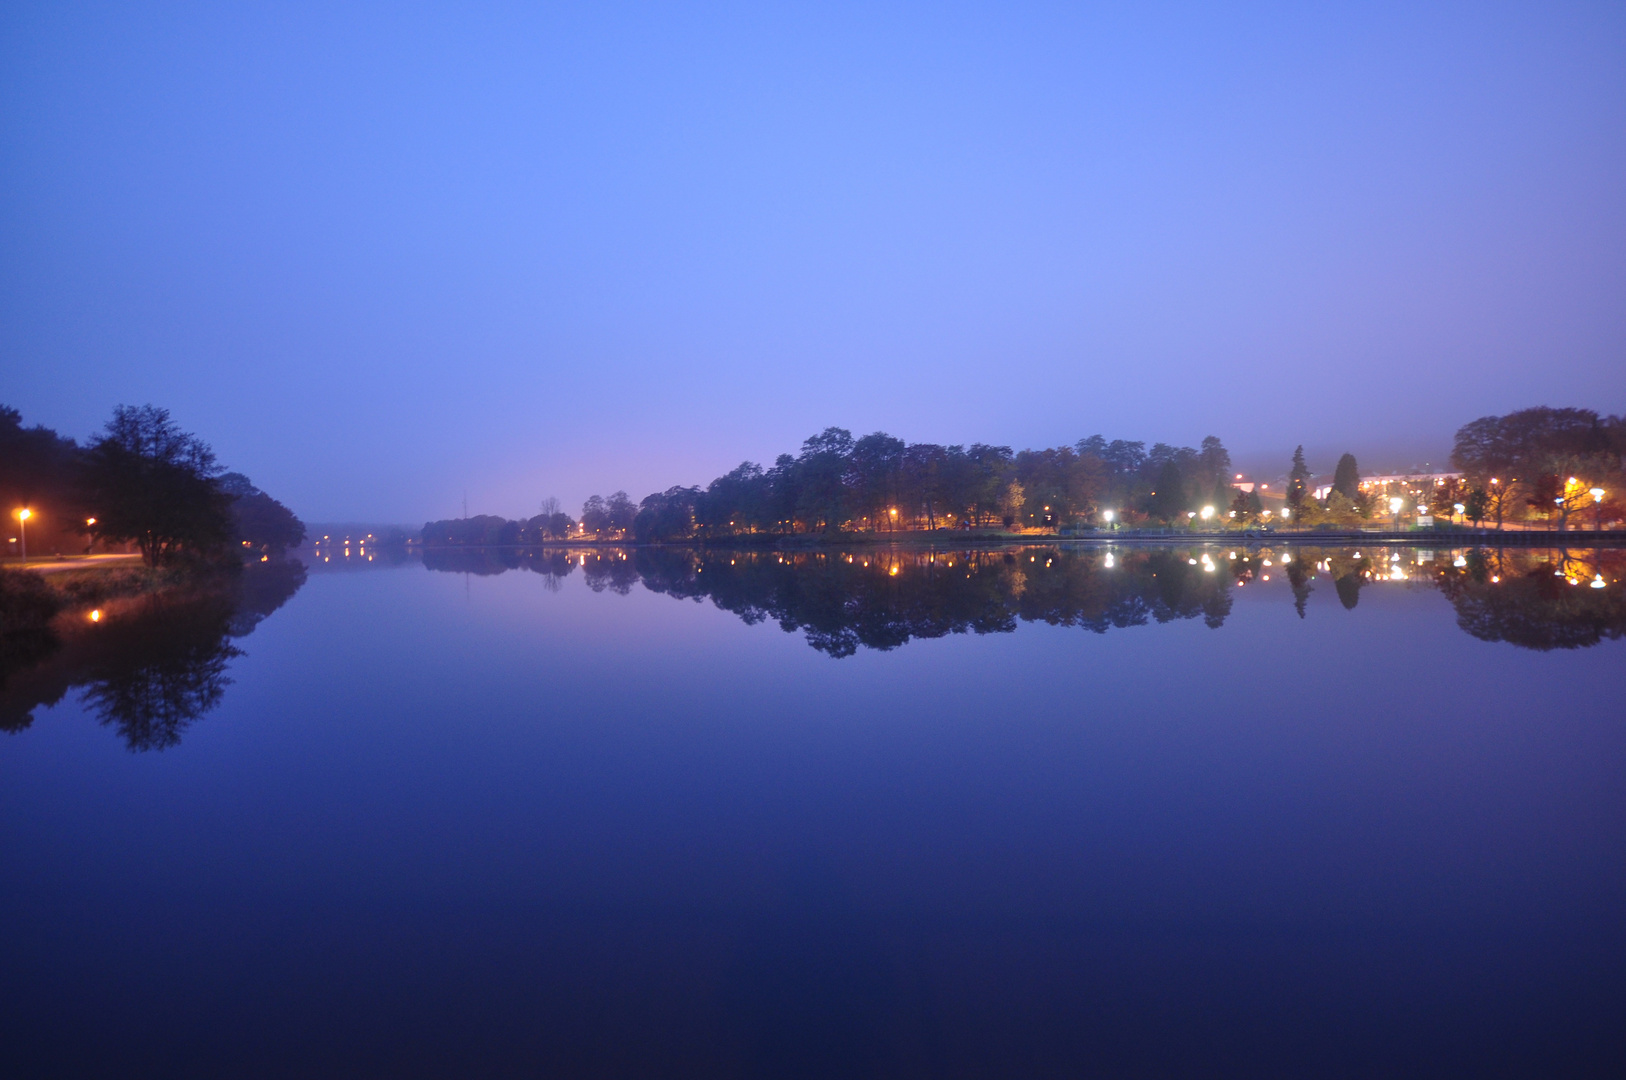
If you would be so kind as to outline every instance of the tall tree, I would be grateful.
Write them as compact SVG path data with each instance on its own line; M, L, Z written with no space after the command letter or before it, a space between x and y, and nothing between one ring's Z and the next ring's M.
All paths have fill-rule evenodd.
M167 410L149 406L117 408L103 433L88 450L82 475L83 501L97 524L89 527L92 534L106 540L136 542L149 566L185 554L208 557L220 554L232 538L231 499L215 480L221 471L210 448L195 436L182 431L171 420Z
M892 511L896 509L906 444L901 440L879 431L858 439L853 445L848 460L855 515L866 518L872 528L884 528L897 524Z
M849 515L846 476L854 442L849 430L831 427L804 441L802 452L796 460L799 488L794 513L812 529L837 531Z
M1294 451L1292 467L1289 476L1286 497L1288 503L1295 511L1299 509L1308 493L1311 474L1305 462L1302 444Z
M1164 460L1159 472L1147 506L1147 512L1152 517L1168 522L1184 517L1188 502L1181 470L1175 460Z
M1197 476L1202 489L1206 492L1229 485L1232 464L1230 456L1219 437L1210 435L1202 440L1197 463Z
M27 507L33 515L27 524L30 549L40 554L83 546L83 525L87 515L79 501L74 478L83 453L74 441L42 426L23 428L19 411L0 405L0 513L13 528L17 523L16 511Z
M1340 458L1335 469L1333 489L1353 502L1358 496L1359 492L1360 476L1355 456L1350 453L1344 453Z

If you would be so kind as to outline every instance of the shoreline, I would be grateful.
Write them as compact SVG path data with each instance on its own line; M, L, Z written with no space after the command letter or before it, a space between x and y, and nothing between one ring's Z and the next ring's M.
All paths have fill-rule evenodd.
M995 535L920 533L890 537L861 534L805 535L766 538L732 537L649 543L630 540L552 540L521 544L407 545L408 551L429 552L603 548L700 548L792 550L848 546L899 547L991 547L1041 544L1096 546L1148 544L1286 543L1315 545L1396 544L1411 546L1540 547L1626 547L1626 531L1460 530L1426 533L1380 530L1305 531L1175 532L1125 532L1089 536L1027 535Z

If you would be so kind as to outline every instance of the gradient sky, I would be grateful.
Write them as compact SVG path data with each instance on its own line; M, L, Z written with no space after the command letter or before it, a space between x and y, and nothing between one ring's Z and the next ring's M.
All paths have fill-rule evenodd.
M1241 464L1280 471L1301 441L1320 470L1348 448L1373 467L1441 459L1463 421L1536 403L1626 412L1626 8L1619 4L1263 6L813 5L94 5L10 2L0 17L0 403L82 439L120 403L157 403L308 520L420 521L461 511L527 515L550 493L574 509L587 494L704 482L745 458L768 461L828 424L928 441L1054 445L1092 434L1189 444L1218 433Z

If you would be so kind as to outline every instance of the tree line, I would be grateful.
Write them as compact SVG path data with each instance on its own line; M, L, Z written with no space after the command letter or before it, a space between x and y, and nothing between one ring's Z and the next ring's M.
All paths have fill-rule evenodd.
M1009 446L909 443L881 432L854 438L847 429L832 427L805 440L798 454L781 454L769 468L749 460L704 486L675 486L634 503L624 491L589 498L574 520L551 498L536 517L516 522L493 516L430 522L423 529L430 546L520 545L578 538L646 543L859 532L880 536L915 531L994 529L1067 533L1103 527L1192 525L1200 515L1206 528L1249 527L1265 522L1303 527L1350 525L1390 515L1388 494L1364 483L1354 454L1343 453L1325 490L1318 488L1301 446L1294 451L1279 502L1268 508L1257 485L1235 486L1230 453L1216 435L1194 447L1089 437L1071 445L1014 452ZM1465 476L1440 480L1429 490L1430 512L1482 521L1547 516L1561 529L1590 504L1599 520L1620 520L1621 462L1626 445L1626 422L1588 410L1537 408L1475 421L1458 431L1453 459ZM1600 504L1589 493L1600 486L1609 496Z
M805 440L798 455L781 454L769 468L748 461L704 487L674 487L634 503L624 491L588 499L577 521L560 512L555 499L536 517L521 522L489 517L428 522L424 528L424 543L433 546L524 544L577 537L654 542L865 531L881 534L949 528L1070 529L1098 521L1107 509L1122 523L1182 520L1188 509L1204 503L1229 504L1231 457L1218 436L1208 436L1197 448L1090 437L1070 446L1014 452L1009 446L912 444L880 432L855 439L848 430L832 427Z
M118 406L104 429L84 446L43 426L23 427L20 412L0 405L0 503L9 519L8 554L20 554L23 539L36 554L86 553L98 545L134 545L149 565L190 561L219 563L250 554L265 559L301 544L305 527L287 507L253 485L244 474L225 471L206 442L178 427L165 409L148 406ZM20 510L28 510L27 521L19 521Z
M1626 519L1626 471L1626 417L1601 415L1590 409L1536 407L1473 421L1457 430L1451 460L1462 473L1462 497L1466 515L1476 521L1493 521L1499 528L1507 521L1539 520L1563 531L1574 524L1595 525Z

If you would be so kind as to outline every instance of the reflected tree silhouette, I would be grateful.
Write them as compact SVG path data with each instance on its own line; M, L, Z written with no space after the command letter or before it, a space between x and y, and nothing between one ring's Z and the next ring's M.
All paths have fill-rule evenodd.
M1626 550L1582 550L1494 551L1482 549L1468 554L1461 572L1442 576L1440 586L1457 611L1457 623L1464 631L1481 640L1507 643L1538 651L1592 647L1604 641L1626 638L1626 592L1621 579L1626 576Z
M916 639L964 633L1010 633L1023 621L1039 621L1104 633L1109 629L1201 617L1210 627L1220 627L1231 610L1227 584L1222 575L1190 562L1184 554L1161 550L1121 553L1109 565L1099 551L1075 552L1046 546L1008 551L996 551L724 552L662 548L636 549L633 560L647 589L681 598L707 599L749 623L774 620L787 632L802 632L811 647L833 657L847 657L863 648L886 651Z
M36 629L33 640L39 647L30 666L8 668L9 677L0 688L0 727L16 732L31 725L35 707L54 705L76 688L86 708L119 733L131 751L161 750L176 745L192 723L219 705L231 681L226 673L230 662L244 653L233 644L286 602L305 582L305 567L293 559L247 565L242 571L195 579L182 587L104 604L106 617L92 624L81 611L69 611Z
M1474 550L1424 563L1416 549L1404 548L1404 571L1392 550L1290 546L1276 572L1268 566L1278 548L1084 548L1050 545L992 549L840 548L718 548L661 546L426 551L424 564L432 569L492 573L521 568L544 574L551 588L579 568L589 589L626 594L636 585L676 598L711 603L750 624L773 621L787 632L800 632L812 648L836 658L851 656L862 649L891 650L918 638L1013 632L1022 621L1075 627L1094 632L1200 618L1209 628L1221 628L1232 612L1233 589L1282 573L1299 617L1306 618L1315 580L1326 574L1343 609L1354 609L1368 587L1436 587L1455 605L1460 627L1476 637L1537 649L1585 647L1622 636L1626 607L1622 596L1626 551Z
M229 628L232 610L208 603L192 605L155 605L119 628L120 642L97 657L81 697L103 724L115 728L131 751L162 750L177 744L191 723L218 705L231 681L225 674L229 662L244 653L230 643Z

